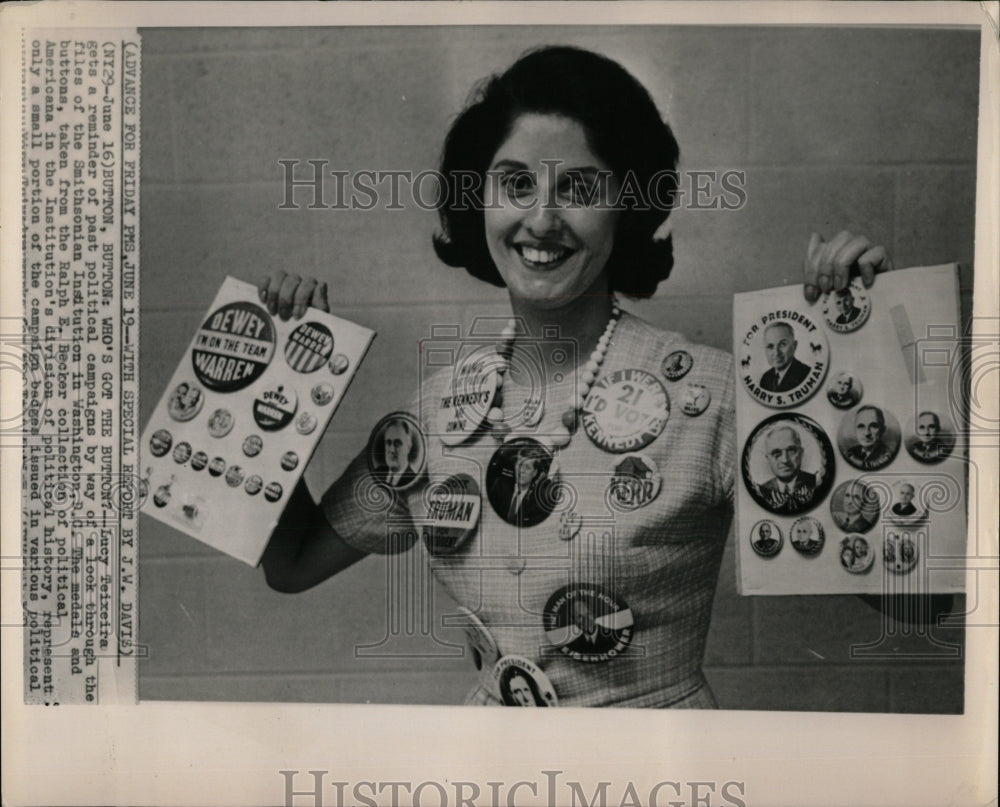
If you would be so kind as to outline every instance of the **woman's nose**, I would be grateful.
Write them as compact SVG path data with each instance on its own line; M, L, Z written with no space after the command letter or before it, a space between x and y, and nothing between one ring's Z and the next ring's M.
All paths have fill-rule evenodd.
M533 205L525 214L524 225L532 235L539 237L550 234L560 229L561 223L557 205L540 194L535 197Z

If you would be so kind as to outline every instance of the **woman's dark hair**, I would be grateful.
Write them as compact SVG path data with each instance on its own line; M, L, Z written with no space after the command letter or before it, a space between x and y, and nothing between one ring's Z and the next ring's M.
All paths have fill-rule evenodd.
M676 167L679 154L678 144L645 88L615 61L579 48L558 46L529 51L500 76L494 76L481 83L445 138L440 169L444 180L437 204L442 230L434 236L434 249L445 264L465 268L474 276L498 286L505 285L488 251L485 237L482 193L486 172L498 148L509 135L517 116L527 113L556 114L580 122L587 134L589 147L610 167L620 182L629 177L629 191L621 195L623 206L607 268L612 289L630 297L650 297L673 266L672 240L653 241L653 235L673 207L677 185ZM479 178L470 192L468 178Z

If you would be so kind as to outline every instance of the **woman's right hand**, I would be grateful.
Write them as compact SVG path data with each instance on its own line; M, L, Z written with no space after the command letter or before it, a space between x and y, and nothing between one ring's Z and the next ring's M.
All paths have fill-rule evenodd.
M278 270L262 279L258 285L259 297L272 315L276 314L283 320L300 319L309 305L330 314L330 308L327 296L327 284L312 278L304 279L297 275Z

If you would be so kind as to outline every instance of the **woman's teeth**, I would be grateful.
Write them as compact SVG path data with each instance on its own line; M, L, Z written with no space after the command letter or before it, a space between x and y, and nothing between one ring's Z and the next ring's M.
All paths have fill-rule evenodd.
M533 263L543 265L555 263L563 259L569 250L563 249L554 250L540 249L527 246L520 246L519 250L522 256L527 260Z

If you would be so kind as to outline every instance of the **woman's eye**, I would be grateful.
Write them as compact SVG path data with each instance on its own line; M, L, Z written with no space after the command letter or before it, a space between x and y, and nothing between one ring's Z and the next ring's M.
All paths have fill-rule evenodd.
M562 195L572 203L584 205L589 204L593 202L593 183L582 177L568 177L562 185Z
M534 187L534 177L530 172L524 171L503 174L500 179L502 187L511 195L522 195L530 192Z

